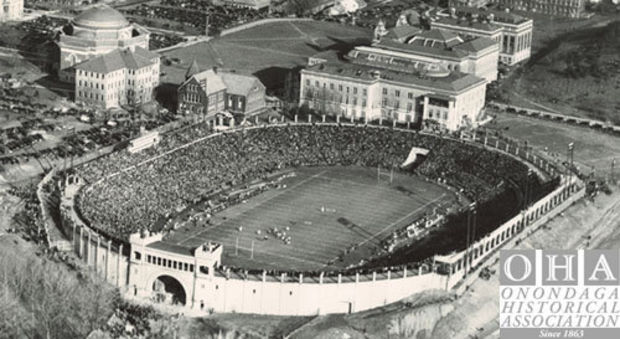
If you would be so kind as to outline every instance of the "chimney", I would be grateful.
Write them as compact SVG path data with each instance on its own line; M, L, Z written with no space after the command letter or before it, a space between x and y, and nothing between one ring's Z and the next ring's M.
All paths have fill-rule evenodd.
M493 13L489 13L488 17L488 21L491 23L494 22L494 15Z
M218 74L216 73L218 73L218 68L219 67L215 66L213 68L214 73Z

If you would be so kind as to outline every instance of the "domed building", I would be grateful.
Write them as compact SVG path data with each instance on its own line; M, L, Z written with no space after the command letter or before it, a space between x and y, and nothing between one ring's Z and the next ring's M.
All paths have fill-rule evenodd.
M119 12L107 5L100 5L92 7L75 17L72 22L61 30L57 43L60 50L59 70L58 74L61 81L74 82L75 76L73 66L86 60L109 53L117 49L129 49L133 51L138 47L148 50L149 40L149 33L145 28L131 23Z
M60 51L59 69L58 73L60 80L74 84L74 101L106 109L126 105L133 106L145 103L153 100L155 90L159 84L159 76L160 58L158 54L148 50L149 42L149 31L127 21L121 13L106 5L100 5L89 9L74 18L71 23L63 28L57 41Z

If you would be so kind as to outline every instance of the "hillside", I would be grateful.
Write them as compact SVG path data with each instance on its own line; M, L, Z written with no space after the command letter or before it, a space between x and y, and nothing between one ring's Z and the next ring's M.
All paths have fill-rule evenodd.
M606 121L620 123L620 98L618 94L620 90L620 21L616 21L605 26L586 29L564 34L551 41L547 46L536 53L512 84L517 92L528 99L545 105L549 105L562 113L575 114L575 109L584 111L588 117Z

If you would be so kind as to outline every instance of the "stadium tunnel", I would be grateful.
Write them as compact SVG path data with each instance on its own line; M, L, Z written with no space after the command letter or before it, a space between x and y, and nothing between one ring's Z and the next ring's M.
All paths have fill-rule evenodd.
M159 297L158 301L163 302L168 302L172 304L177 304L186 305L187 298L185 290L180 282L175 278L171 276L167 275L160 275L153 283L153 290Z

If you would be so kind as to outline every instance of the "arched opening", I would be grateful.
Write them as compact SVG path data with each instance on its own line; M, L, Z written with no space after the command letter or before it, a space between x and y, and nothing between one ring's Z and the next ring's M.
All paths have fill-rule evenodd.
M161 303L177 304L184 305L186 304L186 293L181 283L176 279L167 275L163 275L154 280L152 288L155 300Z

